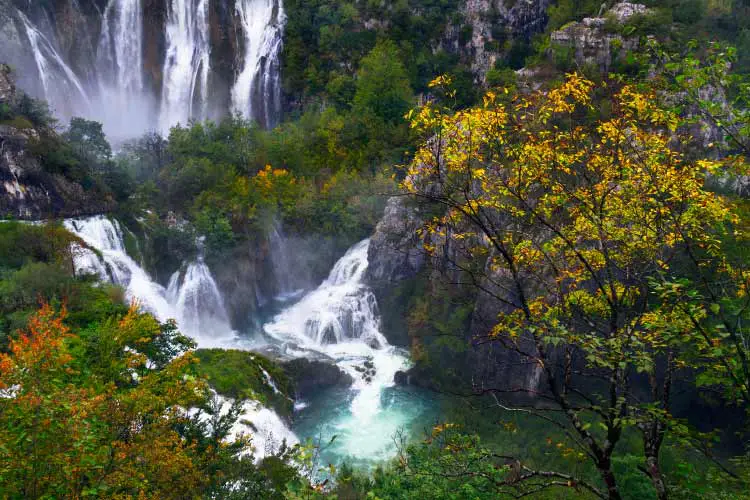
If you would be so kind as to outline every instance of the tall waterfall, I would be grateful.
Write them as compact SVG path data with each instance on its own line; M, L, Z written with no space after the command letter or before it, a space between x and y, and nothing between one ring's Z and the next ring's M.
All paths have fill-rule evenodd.
M64 24L52 14L52 3L30 2L12 14L18 29L28 40L22 46L0 43L0 60L13 60L19 72L19 81L32 86L28 90L49 101L59 118L66 120L72 116L82 116L102 122L106 133L117 141L128 139L151 129L167 132L172 125L237 113L270 128L278 123L281 111L280 59L285 21L282 0L162 0L165 12L147 10L142 0L106 0L100 13L71 2L79 43L70 41L70 33L58 33ZM212 27L211 22L222 23ZM0 29L0 42L4 40Z
M279 60L283 42L283 30L286 19L283 9L283 0L236 0L236 11L242 25L244 37L244 59L231 93L233 110L247 117L256 119L260 123L270 128L276 124L281 107L280 64Z
M18 11L18 16L22 23L31 48L44 92L51 105L59 113L66 117L72 116L75 110L71 108L71 104L77 104L84 107L83 112L90 111L90 99L83 85L72 69L68 66L55 47L55 43L33 25L31 21L22 12Z
M168 13L166 29L166 52L163 73L160 126L162 131L168 132L170 126L180 123L185 126L190 119L207 119L208 83L210 67L210 48L208 14L209 0L168 0Z
M181 330L193 338L202 346L210 347L230 344L234 339L222 298L208 267L201 258L187 266L185 271L175 273L170 282L169 291L159 284L127 254L122 231L118 223L102 215L83 219L69 219L65 221L66 228L78 236L89 246L97 250L100 255L86 248L75 248L74 261L77 274L94 274L104 281L109 281L125 288L127 297L138 302L141 307L151 312L162 321L176 319Z
M143 66L143 14L140 0L109 0L102 16L102 24L96 56L99 100L95 116L104 123L109 125L109 133L121 136L127 135L129 127L146 130L153 115L152 109L154 101L149 99L144 87Z

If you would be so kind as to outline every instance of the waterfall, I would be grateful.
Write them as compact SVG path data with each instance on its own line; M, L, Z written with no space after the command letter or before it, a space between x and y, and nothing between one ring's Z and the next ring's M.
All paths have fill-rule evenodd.
M22 23L30 45L37 68L46 100L61 113L67 116L72 115L71 102L76 94L80 97L84 106L89 109L91 102L82 84L74 72L65 62L56 49L55 43L34 26L31 22L21 11L17 11L18 16ZM64 108L59 110L58 106Z
M244 58L231 91L232 105L233 110L248 118L252 118L268 128L276 125L281 108L280 65L279 59L283 42L283 30L286 19L283 9L282 0L236 0L236 12L242 27L244 38Z
M163 132L168 132L170 127L178 123L185 125L192 119L207 119L208 80L210 69L210 46L208 16L209 0L170 0L168 4L168 13L166 31L166 52L163 70L160 127Z
M334 446L344 455L370 459L376 457L383 459L389 458L395 451L391 437L414 416L403 408L397 408L392 401L383 401L386 390L394 385L394 376L397 371L405 369L408 363L404 352L389 345L385 337L380 331L380 321L376 297L363 280L368 264L367 258L370 241L365 240L351 247L335 265L327 278L319 287L279 314L269 323L263 326L265 333L287 346L286 351L288 355L314 358L323 355L334 360L337 366L353 377L352 395L345 413L336 413L331 426L338 438Z
M101 215L83 219L69 219L65 221L66 228L79 237L90 247L100 253L78 246L73 249L75 266L77 274L94 274L104 281L108 281L123 287L129 300L136 300L142 308L154 314L159 320L176 319L182 332L192 337L203 347L220 347L232 342L234 338L222 298L208 267L201 258L187 266L184 272L176 272L170 281L170 287L166 289L157 282L126 253L122 231L118 222Z
M178 271L172 275L167 291L167 298L174 307L177 321L183 331L187 334L193 336L199 336L204 332L216 332L218 338L229 342L234 338L222 296L208 267L201 256L197 261L188 265L184 272Z
M280 57L286 20L282 0L163 0L164 16L156 15L155 19L163 20L163 33L151 32L160 29L142 0L102 0L103 7L100 13L76 7L76 29L91 25L93 29L75 33L89 49L80 51L78 43L66 48L77 52L69 53L61 49L57 42L63 38L55 32L63 24L53 22L54 3L28 2L28 6L14 12L20 32L28 38L29 53L7 44L0 45L0 59L21 60L17 67L23 82L39 81L38 91L48 100L60 119L66 120L73 116L82 116L101 122L107 135L116 141L129 139L146 131L157 129L166 134L173 125L238 113L268 128L277 125L281 112ZM226 32L237 37L212 47L210 19L212 15L226 23ZM229 71L216 77L212 63L219 68L230 67Z
M361 341L373 346L378 346L387 342L379 330L379 319L377 302L371 290L361 282L367 267L367 252L370 240L364 240L351 248L335 265L328 277L317 289L307 295L298 303L283 312L270 324L266 326L266 331L272 335L284 337L285 334L302 332L306 337L301 340L305 344L312 342L316 345L332 344L354 340Z
M95 117L104 123L110 135L125 137L132 129L143 130L149 128L153 113L154 102L148 96L144 86L143 67L143 14L140 0L109 0L102 16L102 24L96 56L98 83L98 102L96 108Z

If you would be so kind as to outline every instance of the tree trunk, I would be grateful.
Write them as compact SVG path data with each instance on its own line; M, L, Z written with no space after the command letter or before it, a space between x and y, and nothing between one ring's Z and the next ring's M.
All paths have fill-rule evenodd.
M600 474L606 485L609 500L621 500L621 496L619 491L613 471L611 469L611 462L600 464L598 466Z

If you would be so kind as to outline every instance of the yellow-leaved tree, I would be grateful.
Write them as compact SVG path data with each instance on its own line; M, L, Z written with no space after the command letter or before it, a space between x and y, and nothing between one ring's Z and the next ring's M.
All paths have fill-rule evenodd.
M483 105L451 114L432 102L412 115L412 126L426 138L402 182L406 192L444 207L423 227L426 250L452 262L454 271L496 303L499 314L483 341L501 344L533 372L531 385L513 381L489 387L478 381L476 391L493 396L496 404L507 411L528 413L545 420L566 436L566 445L589 459L600 475L599 484L558 472L533 470L519 457L518 467L508 466L505 477L494 482L498 488L516 488L526 480L544 485L582 489L600 498L622 498L612 460L627 428L641 432L643 447L643 467L660 499L668 494L658 457L667 432L677 426L669 411L673 379L687 365L683 355L686 331L678 334L664 324L655 285L675 273L687 245L702 248L707 256L720 258L721 229L734 221L728 202L704 188L706 175L721 168L717 161L689 161L679 152L678 116L659 107L657 95L619 82L596 84L572 73L551 90L511 96L501 92L487 94Z

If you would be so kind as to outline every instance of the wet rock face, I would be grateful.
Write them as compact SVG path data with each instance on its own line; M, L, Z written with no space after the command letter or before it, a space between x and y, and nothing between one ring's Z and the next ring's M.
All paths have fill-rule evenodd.
M409 201L404 197L393 197L388 200L383 217L377 226L368 251L368 267L366 275L366 282L377 289L391 285L400 281L414 277L423 267L425 263L425 258L421 239L416 232L423 224L423 217L419 212L418 208L409 206Z
M0 102L8 104L15 99L16 93L15 84L11 76L11 68L5 64L0 64Z
M285 372L293 382L295 389L297 398L305 399L320 393L322 390L339 387L344 388L351 386L353 382L352 377L339 369L336 365L331 362L312 360L304 358L298 358L281 364Z

